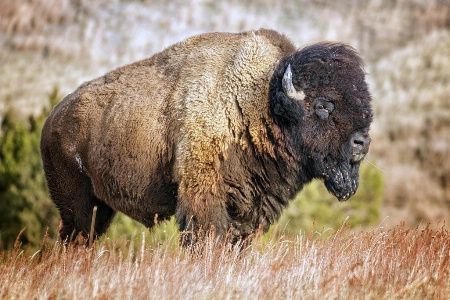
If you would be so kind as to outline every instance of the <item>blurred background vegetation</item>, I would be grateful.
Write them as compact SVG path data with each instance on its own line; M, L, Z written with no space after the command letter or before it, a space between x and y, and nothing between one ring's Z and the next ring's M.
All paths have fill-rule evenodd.
M381 224L387 227L395 225L403 219L409 227L430 222L448 227L450 214L450 100L450 0L346 0L329 1L319 0L228 0L224 1L204 0L2 0L0 6L0 249L10 247L23 229L19 241L37 246L47 233L50 239L55 239L59 218L46 190L39 151L40 127L54 105L84 81L92 79L114 68L151 55L178 41L195 34L212 31L236 32L264 27L275 29L288 35L299 47L322 40L336 40L351 44L359 51L365 60L375 113L375 119L371 132L373 140L367 161L362 163L360 189L349 202L340 203L327 193L321 182L313 182L294 199L276 226L277 232L292 235L313 228L339 228L345 220L351 227L368 228ZM106 239L121 236L141 238L144 227L122 215L118 214ZM173 239L176 227L173 220L144 237L154 243L165 239Z

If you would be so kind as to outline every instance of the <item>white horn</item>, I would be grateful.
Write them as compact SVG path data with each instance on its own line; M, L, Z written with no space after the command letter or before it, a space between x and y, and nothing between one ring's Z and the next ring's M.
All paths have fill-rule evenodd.
M303 101L305 99L305 95L303 91L302 90L298 91L294 88L292 81L292 75L291 68L290 64L289 64L284 74L282 81L282 86L283 90L288 97L299 101Z

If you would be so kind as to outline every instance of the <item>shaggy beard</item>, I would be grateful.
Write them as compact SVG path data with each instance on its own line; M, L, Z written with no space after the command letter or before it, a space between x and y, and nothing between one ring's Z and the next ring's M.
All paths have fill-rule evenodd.
M339 201L344 201L348 200L351 196L355 194L359 184L359 163L355 164L351 164L348 162L339 162L339 163L328 161L329 162L324 161L324 170L322 174L324 181L325 185L329 192L333 194Z

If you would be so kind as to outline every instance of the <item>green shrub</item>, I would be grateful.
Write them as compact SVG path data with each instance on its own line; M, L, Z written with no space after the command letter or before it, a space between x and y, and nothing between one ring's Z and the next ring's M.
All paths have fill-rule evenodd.
M159 245L163 245L173 248L171 249L178 247L179 243L179 235L178 226L175 221L174 217L167 221L161 223L149 230L148 228L136 221L121 213L118 213L115 217L111 225L106 234L105 238L114 241L120 238L125 238L134 242L134 246L141 244L143 235L144 235L146 244L150 247L156 247Z
M0 232L0 248L8 248L12 246L22 230L20 237L20 242L36 246L40 244L48 228L56 231L58 219L56 210L48 195L42 165L39 148L41 129L48 113L46 109L41 115L29 117L26 121L15 120L13 112L7 112L1 124L0 133ZM56 88L50 97L50 101L53 105L59 100Z
M320 230L329 228L338 229L346 222L348 226L353 227L359 226L364 227L376 225L379 220L381 207L383 196L383 178L380 170L374 166L366 163L363 163L360 169L360 184L358 190L355 195L345 202L338 202L335 197L328 192L321 181L315 180L303 189L290 204L281 217L276 226L277 234L295 235L300 233L300 231L308 231L314 227Z

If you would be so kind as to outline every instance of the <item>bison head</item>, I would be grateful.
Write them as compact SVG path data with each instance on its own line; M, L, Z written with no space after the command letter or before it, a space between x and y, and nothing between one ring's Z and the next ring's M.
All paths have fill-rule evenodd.
M296 158L300 165L299 173L300 181L304 183L314 178L323 179L328 190L340 200L348 200L356 191L358 186L359 164L368 152L370 142L369 127L372 121L371 97L366 83L362 60L353 48L339 43L320 43L305 48L292 54L280 61L275 70L271 80L270 93L270 108L275 121L289 141L289 152Z

